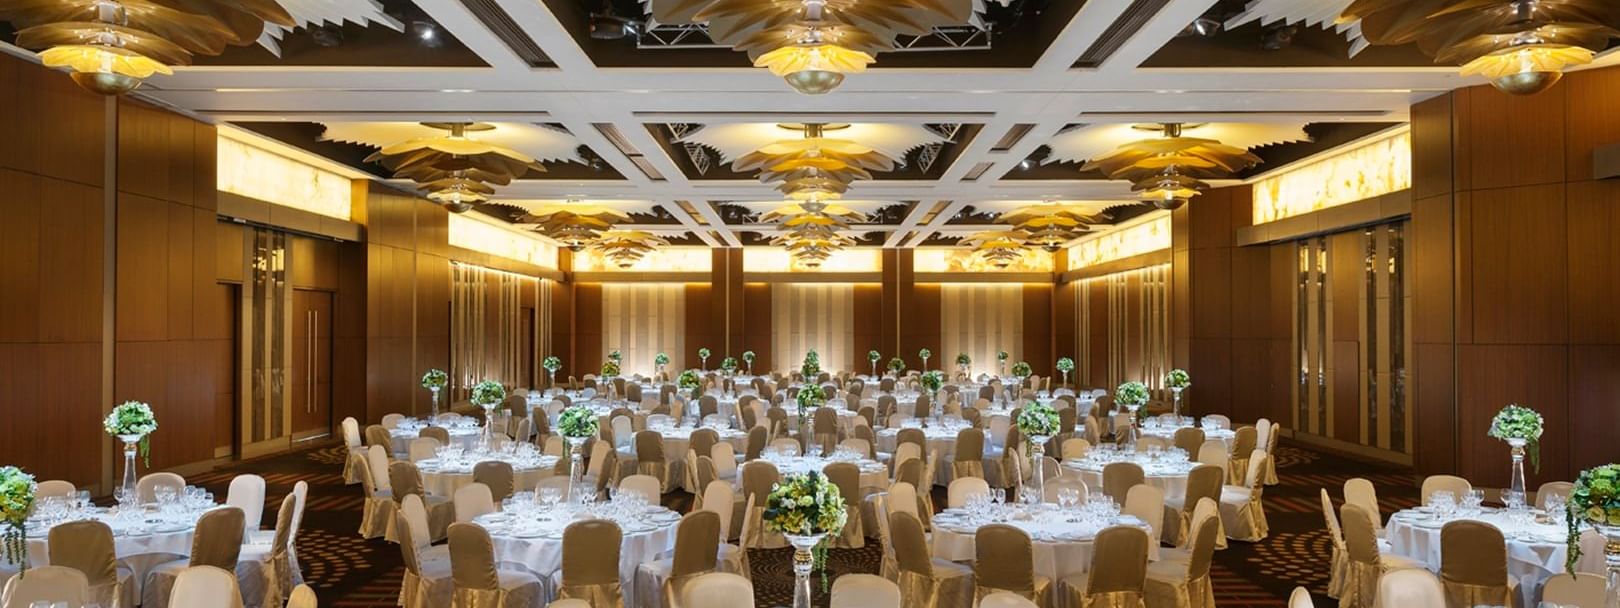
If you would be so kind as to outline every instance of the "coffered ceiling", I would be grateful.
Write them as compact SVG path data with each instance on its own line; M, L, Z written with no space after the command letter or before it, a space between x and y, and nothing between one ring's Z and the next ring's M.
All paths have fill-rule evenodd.
M1405 121L1411 104L1445 90L1477 83L1407 47L1358 48L1356 32L1318 13L1336 0L981 0L970 23L899 39L902 49L878 54L876 63L826 95L801 95L740 53L708 42L703 29L651 23L640 0L288 0L284 4L302 26L268 33L258 45L234 48L147 82L136 94L213 121L230 124L330 160L353 174L414 188L365 160L388 133L421 122L492 122L515 136L509 146L535 157L544 166L501 187L481 212L521 224L527 203L571 198L621 202L634 227L686 243L730 246L763 243L774 229L758 216L783 200L776 188L730 162L778 134L780 124L853 125L841 132L890 156L896 167L853 184L842 203L869 216L846 230L861 245L898 247L948 243L988 225L999 212L1042 200L1077 201L1107 226L1148 211L1131 192L1131 184L1078 170L1089 157L1115 148L1133 123L1201 124L1266 161L1240 179ZM10 45L14 29L0 24L3 50L32 59L34 54ZM1617 63L1612 51L1594 65Z

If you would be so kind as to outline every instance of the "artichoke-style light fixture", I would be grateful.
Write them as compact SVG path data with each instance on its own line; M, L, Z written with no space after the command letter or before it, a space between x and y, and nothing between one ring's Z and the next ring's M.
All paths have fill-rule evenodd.
M1605 49L1612 38L1620 37L1620 3L1604 0L1355 0L1340 14L1339 24L1359 23L1362 36L1373 45L1399 45L1415 43L1439 63L1462 64L1461 75L1484 75L1500 91L1523 96L1544 91L1560 80L1565 69L1592 62L1596 52Z
M999 269L1005 269L1023 258L1025 246L1028 242L1028 235L1021 230L1006 230L1004 231L982 231L963 239L962 243L973 248L975 254L983 260Z
M851 140L825 136L826 132L840 130L844 125L809 124L799 125L780 125L784 128L802 131L803 138L779 140L738 158L732 163L733 169L740 172L758 171L761 182L781 182L791 186L786 193L790 196L800 190L841 194L852 181L872 179L872 171L893 171L895 164L894 160L873 148Z
M292 16L274 0L21 0L0 3L0 21L7 21L17 28L16 45L40 51L41 62L48 67L65 69L82 88L104 95L119 95L133 90L154 74L172 74L171 65L189 65L194 54L219 55L228 46L245 46L257 42L267 22L290 28L297 26Z
M1242 148L1222 144L1217 140L1183 136L1183 124L1167 123L1161 125L1143 126L1143 130L1160 131L1164 137L1146 139L1122 145L1112 153L1087 161L1081 171L1098 170L1110 178L1133 181L1133 190L1143 193L1145 199L1160 208L1174 209L1209 186L1201 180L1228 177L1263 160Z
M668 24L708 22L710 39L748 53L755 66L767 68L802 94L823 94L838 88L847 74L860 73L875 60L875 54L895 48L895 39L898 34L924 35L937 26L969 23L973 3L963 0L648 0L655 21Z
M621 268L630 268L647 254L659 247L667 246L671 244L664 238L644 231L632 230L608 230L601 233L590 246L598 251Z
M462 213L487 200L496 191L488 184L509 185L513 179L531 171L546 171L536 159L512 149L473 139L469 134L492 130L493 126L482 123L421 123L426 126L445 131L446 135L413 139L384 147L366 158L366 162L375 162L393 171L396 178L414 180L427 197L444 205L453 213Z
M560 203L549 203L526 207L529 220L539 225L539 232L559 242L572 251L581 252L615 224L630 220L629 214L610 207L574 199Z
M761 215L760 221L778 223L783 234L773 239L773 244L784 246L800 264L812 268L817 267L834 252L855 243L853 239L843 235L838 231L848 229L850 222L866 221L865 215L853 209L824 201L817 197L812 197L807 200L792 202Z
M1040 247L1049 252L1056 252L1072 239L1089 230L1088 225L1095 223L1095 219L1082 212L1079 208L1053 202L1044 202L1039 204L1028 205L1003 214L996 220L1001 223L1008 224L1027 235L1027 242Z

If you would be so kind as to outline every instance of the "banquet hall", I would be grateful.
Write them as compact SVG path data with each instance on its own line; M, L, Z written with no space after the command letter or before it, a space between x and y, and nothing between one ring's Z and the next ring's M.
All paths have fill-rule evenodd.
M1620 124L1620 4L1609 0L0 0L0 608L1324 608L1620 607L1620 372Z

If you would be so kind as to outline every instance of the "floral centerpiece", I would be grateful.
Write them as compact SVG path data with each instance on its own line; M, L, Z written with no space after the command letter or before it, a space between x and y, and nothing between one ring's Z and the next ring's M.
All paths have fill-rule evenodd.
M619 364L615 361L610 359L603 363L600 370L600 375L605 378L610 378L618 376L621 371Z
M752 376L752 364L756 359L756 353L751 350L745 350L742 355L742 359L745 363L747 367L747 373Z
M818 378L821 371L819 355L814 349L810 349L806 355L801 366L801 373L806 383L814 383Z
M706 347L701 347L697 351L701 361L701 368L706 371L706 361L712 354L710 350Z
M1011 369L1012 374L1019 379L1021 385L1025 379L1030 377L1033 373L1032 367L1025 361L1021 361L1014 364Z
M1139 408L1146 405L1150 398L1150 394L1145 384L1134 381L1122 383L1116 390L1114 400L1117 405L1122 406Z
M1067 384L1067 376L1075 367L1075 363L1073 359L1066 357L1062 357L1056 363L1056 369L1062 373L1062 384L1066 386Z
M801 427L807 423L812 412L826 403L827 397L823 388L817 384L807 384L799 389L796 397L797 413Z
M437 393L448 385L449 379L448 375L444 370L434 368L427 371L422 378L421 383L422 387Z
M930 370L922 373L919 379L920 384L929 394L932 402L938 402L938 391L943 387L945 378L944 373L938 370ZM931 416L935 408L943 409L943 403L931 403L929 415Z
M818 472L809 472L802 474L790 475L774 485L767 498L762 521L768 531L784 534L795 549L793 563L796 574L794 606L809 606L811 594L810 575L818 563L825 564L824 538L840 533L847 522L846 503L836 485Z
M612 361L616 363L622 363L623 356L620 350L614 349L608 354L607 358Z
M153 412L147 403L135 401L126 401L113 409L104 421L104 430L110 435L117 437L124 445L124 474L121 485L116 491L119 501L126 504L134 504L136 500L136 458L137 449L147 465L150 466L150 436L158 427Z
M1582 471L1579 475L1567 498L1567 547L1566 570L1571 575L1575 574L1576 565L1582 555L1580 544L1580 528L1583 521L1591 524L1607 537L1607 559L1611 581L1620 565L1620 465L1609 464Z
M897 375L905 369L905 364L902 358L898 357L892 357L889 361L887 366L889 370Z
M506 396L506 391L500 383L493 380L483 380L475 385L472 389L470 399L472 403L484 409L485 417L486 441L493 443L495 428L495 422L493 418L493 413L502 403Z
M700 377L697 371L688 369L683 371L677 378L677 387L682 390L688 392L692 399L697 399L699 395L701 383Z
M1176 368L1167 373L1164 379L1164 385L1172 391L1173 399L1173 414L1179 422L1180 404L1182 392L1190 386L1190 376L1184 369Z
M1010 356L1007 351L1001 350L996 355L998 363L998 374L1005 373L1006 362L1009 360Z
M881 354L876 350L870 350L867 354L868 359L872 369L872 374L875 378L877 374L876 369L878 363L881 359Z
M588 438L596 435L598 431L598 417L590 408L583 406L573 406L563 410L559 415L558 422L558 431L562 436L570 438Z
M4 527L0 533L6 562L19 566L22 571L26 571L28 567L27 557L26 530L27 521L33 509L37 487L34 477L13 466L0 467L0 527Z
M1509 444L1511 452L1511 478L1509 490L1503 497L1510 507L1522 506L1527 496L1523 464L1527 448L1533 465L1539 473L1539 440L1543 431L1544 419L1534 410L1515 404L1505 406L1493 419L1487 436L1504 440Z
M722 361L720 366L722 370L728 373L728 374L735 373L738 367L738 360L734 357L726 356Z
M543 369L547 370L551 385L555 386L555 374L562 368L562 361L558 356L548 356L543 360L542 365Z
M1044 497L1044 468L1039 464L1043 462L1046 440L1058 434L1061 430L1060 417L1054 408L1029 399L1021 409L1015 422L1021 434L1025 437L1028 447L1027 451L1031 457L1031 469L1032 475L1029 492L1034 497Z
M919 351L919 356L922 361L922 366L925 371L928 365L928 360L932 354L930 350L926 348L924 348Z
M655 366L660 370L670 362L669 358L665 352L659 352L655 355L654 360Z
M971 358L967 353L963 352L958 354L955 359L955 361L961 371L966 372L969 370L972 362Z

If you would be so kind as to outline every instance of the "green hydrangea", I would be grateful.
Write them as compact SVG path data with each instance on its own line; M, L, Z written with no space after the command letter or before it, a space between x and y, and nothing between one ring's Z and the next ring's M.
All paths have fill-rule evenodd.
M1583 520L1595 526L1620 527L1620 481L1620 464L1608 464L1582 471L1576 480L1567 499L1568 514L1566 571L1571 575L1575 574L1575 566L1582 554L1580 547L1580 531Z
M820 473L810 472L805 474L790 475L774 485L767 499L762 521L768 531L794 536L833 535L840 533L847 522L846 503L837 486Z
M1033 374L1032 368L1026 361L1021 361L1014 364L1011 369L1013 375L1019 378L1027 378Z
M563 410L559 416L558 427L559 432L565 437L576 438L586 438L596 435L598 428L598 417L590 408L582 406L573 406Z
M1060 418L1055 409L1050 406L1031 400L1023 406L1016 422L1019 430L1025 437L1049 437L1057 434L1060 426Z
M422 378L421 383L422 387L430 390L441 389L448 385L449 378L447 373L440 369L435 368L427 371Z
M1190 386L1190 376L1185 370L1177 368L1168 372L1165 378L1164 383L1167 388L1176 389L1184 389Z
M1533 468L1539 473L1539 439L1543 432L1544 421L1542 416L1534 410L1515 404L1511 404L1503 408L1493 419L1487 436L1503 440L1516 439L1525 439Z
M1114 398L1115 403L1124 406L1145 406L1150 398L1150 394L1144 383L1133 381L1121 384L1116 390Z
M8 562L19 565L22 570L26 571L28 567L27 559L26 530L27 520L33 509L37 485L33 476L14 466L0 467L0 527L4 527L0 534L5 557Z
M556 356L548 356L543 360L542 367L550 372L554 373L562 368L562 360Z
M484 380L474 386L471 393L471 402L480 406L488 406L500 403L506 396L506 391L500 383L493 380Z

